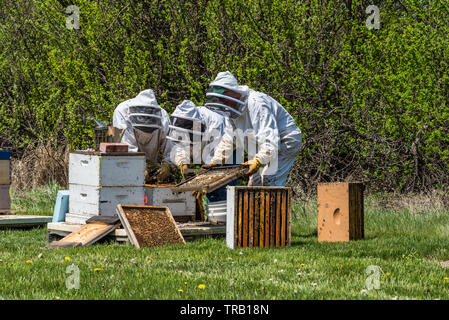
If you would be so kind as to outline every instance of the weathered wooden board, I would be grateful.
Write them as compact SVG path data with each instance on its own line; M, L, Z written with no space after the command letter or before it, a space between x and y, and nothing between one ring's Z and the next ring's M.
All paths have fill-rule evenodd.
M128 145L124 143L106 142L101 142L100 145L99 149L100 153L119 152L128 152Z
M68 235L61 240L52 242L48 246L48 248L68 248L80 246L85 246L94 243L103 238L114 230L120 226L120 221L118 217L94 217L93 219L88 220L84 226Z
M0 215L0 228L30 227L37 226L41 226L46 224L52 220L52 216L46 216L24 215Z
M161 206L145 206L123 205L117 205L117 213L121 221L123 226L127 233L131 243L138 248L152 246L157 246L171 244L185 243L185 241L175 222L168 208Z
M281 247L290 245L290 199L291 189L283 187L236 187L232 186L228 188L227 198L228 200L227 223L227 229L226 234L228 247L232 248L253 247Z
M205 222L191 222L187 223L177 223L178 227L185 240L197 237L214 236L224 236L226 233L226 226L222 224L212 224ZM48 238L55 236L59 238L63 237L77 230L83 226L82 224L76 224L64 222L55 223L51 222L47 224L47 234ZM107 235L106 238L120 242L129 242L128 236L124 228L118 228Z

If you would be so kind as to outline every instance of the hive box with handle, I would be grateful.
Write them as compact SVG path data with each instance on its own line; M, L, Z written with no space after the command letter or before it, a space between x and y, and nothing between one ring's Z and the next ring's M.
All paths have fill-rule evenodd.
M66 216L66 222L82 224L88 219L94 216L114 216L117 204L144 205L145 198L144 189L146 159L144 153L129 152L127 153L116 152L112 153L107 153L80 151L70 153L69 164L69 212Z
M340 182L335 183L322 183L318 184L317 193L318 227L318 242L346 242L352 240L356 240L363 239L364 235L364 187L362 183Z

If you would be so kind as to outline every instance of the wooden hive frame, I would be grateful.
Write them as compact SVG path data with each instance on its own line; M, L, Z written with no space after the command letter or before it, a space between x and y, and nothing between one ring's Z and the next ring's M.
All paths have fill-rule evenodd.
M185 241L168 207L162 206L149 206L127 205L117 205L117 213L126 232L131 243L138 248L149 246L155 246L180 243L185 244ZM137 223L133 221L127 213L128 210L140 210L139 216L143 219ZM156 232L162 231L162 227L165 227L169 232L172 237L171 239L165 239L156 235ZM152 217L153 214L158 214L165 226L155 223L155 216ZM143 235L143 231L147 232ZM144 230L141 228L147 228Z
M233 248L258 247L262 248L273 247L282 247L290 245L291 225L291 188L283 187L253 187L237 186L228 188L227 228L226 239L228 247Z

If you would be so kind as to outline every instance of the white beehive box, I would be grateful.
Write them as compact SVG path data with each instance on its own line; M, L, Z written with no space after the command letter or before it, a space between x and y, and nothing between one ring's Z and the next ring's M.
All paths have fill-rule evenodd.
M145 182L145 166L146 164L145 155L141 153L121 153L121 155L112 155L111 153L103 155L99 155L91 153L74 152L69 155L69 184L87 185L94 186L143 186Z
M9 185L10 183L10 160L0 160L0 185Z
M186 192L174 193L170 190L175 186L166 186L150 185L146 185L145 190L148 201L147 205L158 206L165 206L169 208L172 215L175 216L195 216L196 212L196 198L193 196L191 191Z
M69 192L70 196L69 201L69 213L74 214L81 214L86 213L94 215L111 216L115 215L116 208L118 204L144 205L144 196L145 196L143 187L99 187L70 184L69 187Z
M110 216L115 215L117 204L144 205L145 194L144 189L146 159L144 153L111 153L85 152L77 151L70 154L69 163L69 212L66 216L66 222L75 223L83 223L92 216Z
M10 186L9 184L7 185L0 185L0 209L10 210Z

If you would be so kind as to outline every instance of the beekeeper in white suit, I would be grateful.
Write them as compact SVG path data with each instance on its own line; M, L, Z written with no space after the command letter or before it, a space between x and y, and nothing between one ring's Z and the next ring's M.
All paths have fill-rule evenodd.
M209 163L214 153L214 149L219 143L224 132L224 116L207 108L196 106L191 100L184 100L181 104L177 106L171 117L170 131L167 137L167 144L170 144L168 156L165 160L170 162L177 166L180 170L182 175L184 175L184 171L191 164L198 164Z
M113 126L124 130L122 134L121 142L128 144L129 152L145 152L147 160L147 179L150 172L155 172L158 167L157 174L159 179L165 179L170 172L169 164L164 162L159 166L160 154L164 153L166 145L166 136L169 130L169 117L167 112L159 106L153 91L154 90L148 89L139 93L136 97L121 103L116 107L113 116Z
M242 154L241 149L244 148L250 160L244 163L250 167L248 172L251 176L248 185L285 186L288 174L299 153L302 135L293 118L278 102L266 94L252 90L246 86L239 86L237 79L227 70L218 74L215 80L211 82L206 96L207 102L205 106L221 108L227 116L225 133L220 143L215 150L210 166L227 162L232 155L232 151L237 147L237 162ZM233 138L237 139L234 145Z

